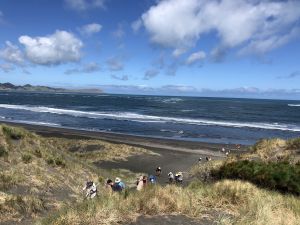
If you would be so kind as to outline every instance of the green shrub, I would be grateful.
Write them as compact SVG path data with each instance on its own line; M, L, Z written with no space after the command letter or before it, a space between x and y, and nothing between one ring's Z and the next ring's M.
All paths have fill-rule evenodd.
M21 156L23 162L26 164L30 163L32 160L32 156L30 154L26 154L26 153Z
M4 146L0 146L0 157L4 157L8 155L8 151L7 150Z
M300 165L291 165L286 162L278 162L280 163L271 162L267 163L255 161L234 161L236 162L226 163L217 170L213 170L211 174L219 179L227 178L232 179L239 179L246 180L263 187L271 189L280 191L286 193L292 193L300 196Z
M19 128L12 127L8 126L2 126L2 129L4 134L12 139L17 140L19 140L25 137L25 131L23 129Z

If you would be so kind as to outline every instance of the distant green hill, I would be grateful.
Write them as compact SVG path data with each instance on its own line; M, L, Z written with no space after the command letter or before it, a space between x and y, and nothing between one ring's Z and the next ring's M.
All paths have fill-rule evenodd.
M102 90L98 89L70 89L60 88L56 88L45 86L39 86L41 85L34 86L29 84L23 85L16 85L9 83L0 83L0 91L17 91L24 92L22 91L35 92L67 92L86 93L102 93Z

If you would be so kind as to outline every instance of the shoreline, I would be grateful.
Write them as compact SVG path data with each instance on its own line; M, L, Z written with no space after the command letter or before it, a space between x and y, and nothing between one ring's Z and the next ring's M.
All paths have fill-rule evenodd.
M233 152L242 152L246 151L248 146L244 145L243 144L239 150L237 150L235 144L225 144L211 143L191 141L162 138L139 136L124 134L106 132L98 131L91 131L72 129L71 128L53 127L21 123L1 121L0 123L24 128L37 134L46 137L60 137L76 139L97 139L105 141L112 143L121 144L125 144L134 146L147 148L147 149L168 151L197 154L203 154L211 156L224 157L224 154L221 154L220 151L223 147Z

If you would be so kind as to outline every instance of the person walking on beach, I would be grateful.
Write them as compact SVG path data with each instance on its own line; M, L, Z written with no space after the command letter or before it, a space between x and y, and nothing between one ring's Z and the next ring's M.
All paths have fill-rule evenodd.
M113 185L114 185L113 181L110 179L109 179L106 181L105 188L109 193L112 193L113 189Z
M183 180L183 173L182 172L178 172L177 174L176 172L175 179L176 183L181 184L182 184Z
M151 176L150 174L149 179L150 184L155 184L156 182L156 177L152 175Z
M168 179L170 184L174 183L174 174L171 172L169 172L168 175Z
M143 188L144 187L143 176L140 176L137 180L137 189L136 187L137 191L141 191Z
M161 175L162 171L160 166L159 165L156 169L156 176L159 177Z
M91 199L95 197L97 193L97 185L92 181L87 181L83 189L83 191L86 191L86 193L85 197Z
M143 187L147 187L146 186L148 183L148 177L147 176L143 176Z
M120 192L121 192L125 189L125 185L118 176L115 180L115 182L113 186L113 191Z

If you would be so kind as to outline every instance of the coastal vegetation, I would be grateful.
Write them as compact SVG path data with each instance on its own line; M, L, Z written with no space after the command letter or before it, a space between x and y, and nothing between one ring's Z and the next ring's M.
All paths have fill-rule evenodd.
M45 86L38 85L36 86L28 84L24 85L15 85L11 83L0 83L0 91L19 92L38 92L53 93L57 92L62 93L66 92L67 93L72 93L70 92L79 93L102 93L102 90L98 89L73 89L57 88Z
M146 154L159 156L156 152L141 148L120 144L115 144L93 139L80 139L44 137L39 136L24 129L5 125L0 125L0 221L7 224L30 224L34 223L43 225L52 224L62 225L71 224L127 224L133 222L142 215L154 216L161 215L181 215L200 221L208 221L221 224L299 224L300 218L299 177L299 138L287 141L276 139L260 141L249 149L246 153L233 155L224 160L214 160L196 165L192 168L188 175L188 181L185 186L169 185L150 185L140 192L136 192L133 188L137 174L127 170L105 170L95 164L100 161L123 161L132 156ZM99 184L99 196L92 200L84 200L82 192L83 183L88 179L103 183L107 177L114 177L119 175L129 187L122 193L109 193Z

